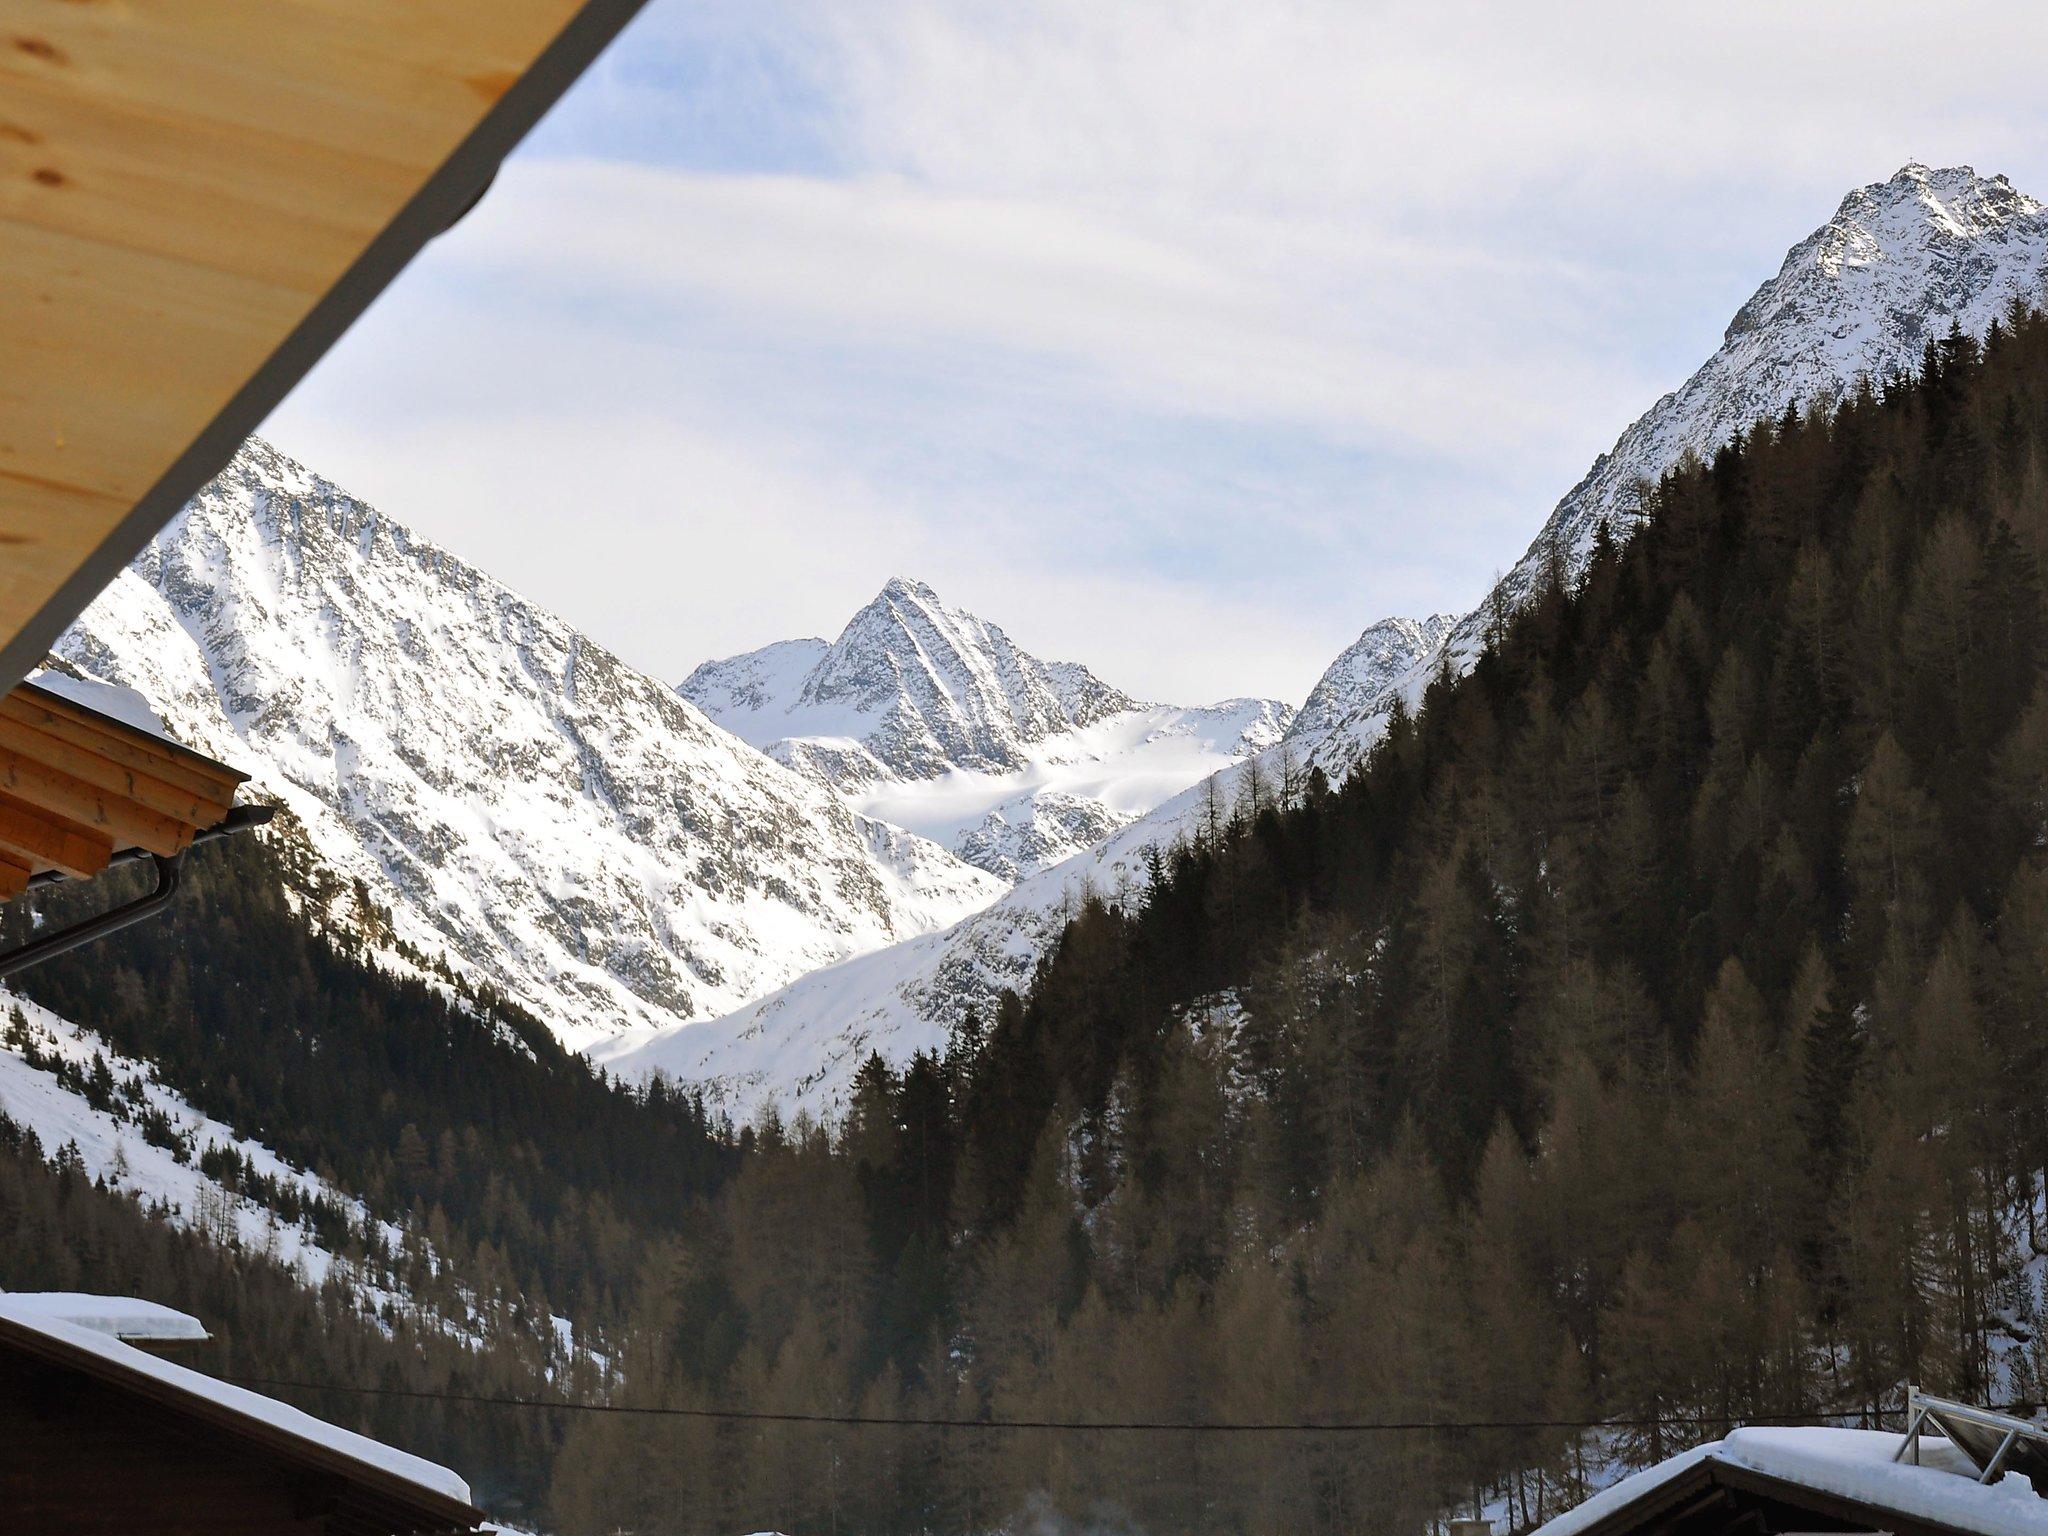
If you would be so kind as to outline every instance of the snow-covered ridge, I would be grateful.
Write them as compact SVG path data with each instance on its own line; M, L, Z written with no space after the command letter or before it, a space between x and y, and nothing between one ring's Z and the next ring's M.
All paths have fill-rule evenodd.
M2048 212L2002 179L1911 164L1889 180L1849 193L1829 222L1798 244L1731 322L1721 348L1680 388L1657 401L1560 501L1527 553L1501 582L1500 600L1511 608L1534 591L1554 547L1569 577L1582 569L1603 520L1625 537L1639 516L1642 493L1691 452L1706 456L1754 422L1849 391L1865 375L1877 378L1918 366L1924 344L1955 324L1978 336L2017 299L2039 300L2048 281ZM1336 782L1351 772L1380 737L1396 694L1416 704L1437 668L1469 669L1482 647L1490 600L1462 619L1386 620L1370 627L1326 673L1280 746L1228 768L1123 826L1099 844L1024 880L1002 899L949 928L809 975L722 1018L684 1030L624 1035L602 1054L621 1073L665 1072L682 1081L707 1083L742 1114L771 1098L830 1114L868 1048L900 1062L916 1049L942 1045L968 1008L985 1008L1002 987L1022 987L1086 886L1111 894L1141 880L1145 850L1195 831L1213 803L1233 804L1254 771L1269 785L1313 763Z
M58 642L58 665L137 691L177 737L253 773L252 795L283 801L304 828L320 861L389 910L401 940L503 990L575 1047L623 1030L720 1014L813 968L947 923L998 895L1003 884L923 839L863 817L811 779L785 769L712 724L692 705L492 579L253 439Z
M1790 249L1776 276L1763 283L1730 321L1721 346L1680 387L1656 401L1561 499L1527 550L1482 603L1456 623L1441 644L1454 673L1470 669L1483 649L1489 616L1497 607L1512 612L1536 592L1553 557L1568 580L1583 570L1602 522L1624 539L1639 522L1644 494L1689 455L1706 458L1757 422L1839 399L1866 377L1874 381L1918 369L1926 344L1955 326L1979 338L2018 301L2032 306L2048 298L2048 209L2000 176L1983 177L1967 166L1934 169L1914 161L1889 179L1850 191L1827 222ZM1337 779L1355 767L1382 731L1393 691L1382 689L1296 726L1294 736L1306 757ZM1418 702L1439 662L1432 650L1395 685L1411 705Z
M1288 739L1303 744L1316 744L1356 719L1382 715L1391 705L1393 693L1420 665L1433 658L1459 621L1457 614L1438 614L1419 620L1398 617L1381 620L1372 625L1326 669L1289 727Z
M801 1109L828 1120L842 1113L855 1072L871 1050L899 1066L919 1050L942 1051L968 1010L988 1018L1001 991L1026 989L1038 961L1090 890L1107 899L1130 900L1143 886L1149 849L1198 832L1211 816L1227 816L1257 781L1262 795L1277 792L1282 745L1210 776L1081 853L1025 879L995 903L947 928L813 972L725 1017L681 1027L630 1032L591 1048L592 1058L618 1074L639 1080L656 1073L702 1088L714 1102L744 1120L773 1102L786 1114Z
M373 1217L359 1201L201 1112L159 1079L153 1066L121 1055L98 1037L25 998L0 992L0 1114L35 1135L46 1156L76 1157L82 1172L119 1193L133 1196L177 1225L204 1229L216 1240L268 1255L297 1270L309 1288L343 1282L366 1313L408 1300L386 1282L322 1247L311 1215L316 1204L338 1212L356 1229L394 1252L409 1241L402 1229ZM205 1169L225 1156L242 1170L232 1189ZM104 1103L92 1103L96 1062L104 1066Z
M1277 701L1240 699L1195 709L1139 703L1076 663L1044 662L1018 647L1000 627L945 603L924 583L896 578L850 620L835 641L796 639L700 666L678 688L715 722L837 792L859 813L907 828L1008 881L1025 877L1082 849L1205 776L1281 739L1293 712Z
M935 777L955 768L997 773L1022 768L1030 744L1136 707L1135 702L1075 664L1046 664L1019 648L1001 628L943 603L929 586L896 577L848 622L836 641L794 640L699 666L677 689L719 723L764 750L798 739L857 743L877 770L902 779Z

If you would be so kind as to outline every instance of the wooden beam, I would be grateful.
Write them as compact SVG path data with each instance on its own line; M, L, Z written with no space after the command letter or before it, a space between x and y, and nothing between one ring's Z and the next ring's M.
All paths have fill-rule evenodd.
M0 789L41 810L106 834L116 848L139 847L168 858L190 846L199 824L167 816L0 746Z
M53 868L72 878L88 878L106 868L114 848L111 836L48 813L12 795L0 791L0 848L26 858L37 868Z
M0 852L0 901L12 900L25 892L30 877L33 872L27 861Z
M118 733L98 724L84 711L50 695L31 696L24 687L0 697L0 717L9 718L119 764L178 787L220 807L223 814L246 776L192 753L180 752L139 732Z
M156 813L203 828L217 824L224 810L216 794L202 795L113 760L105 754L83 748L0 713L0 748L132 801Z
M637 10L642 0L179 0L174 4L72 4L16 0L0 38L0 365L0 688L23 678L94 595L208 479L413 255L466 209L513 146Z

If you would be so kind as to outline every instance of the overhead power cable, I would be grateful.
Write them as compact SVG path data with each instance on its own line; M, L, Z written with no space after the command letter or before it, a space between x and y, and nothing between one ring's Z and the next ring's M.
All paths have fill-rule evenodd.
M1904 1403L1884 1404L1870 1410L1822 1411L1803 1409L1784 1413L1735 1415L1685 1414L1619 1419L1251 1421L1183 1420L990 1419L771 1411L605 1403L317 1382L283 1378L231 1376L225 1379L248 1388L317 1391L528 1410L666 1417L726 1422L871 1428L1088 1433L1333 1434L1621 1429L1694 1426L1706 1424L1794 1424L1826 1419L1860 1419L1903 1415ZM2004 1412L2033 1412L2035 1403L1989 1405Z

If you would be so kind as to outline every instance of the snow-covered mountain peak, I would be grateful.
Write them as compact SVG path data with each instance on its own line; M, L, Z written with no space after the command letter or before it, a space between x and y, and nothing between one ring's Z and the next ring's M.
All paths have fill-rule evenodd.
M577 1046L619 1030L717 1014L821 964L937 926L991 899L1003 886L928 842L862 817L826 789L763 758L674 693L463 561L253 439L105 592L58 644L59 665L138 691L178 737L255 773L255 790L286 803L325 867L390 910L400 939L497 985Z
M1535 593L1554 555L1568 578L1582 569L1601 523L1625 538L1641 515L1642 496L1690 453L1706 458L1757 422L1842 397L1860 383L1918 369L1927 344L1955 326L1978 338L2017 301L2036 304L2048 295L2048 208L2000 176L1982 176L1968 166L1934 168L1914 160L1888 179L1849 191L1830 218L1790 249L1775 275L1761 285L1730 321L1719 349L1680 387L1653 403L1560 501L1523 556L1490 596L1457 624L1441 646L1455 670L1477 660L1495 602L1511 612ZM1314 731L1298 720L1294 735L1300 749L1334 778L1348 772L1377 738L1391 694L1374 706L1313 715ZM1413 704L1438 662L1430 655L1411 669L1398 688Z
M924 582L897 576L849 620L834 641L793 640L699 666L678 690L725 728L844 796L856 810L938 841L980 868L1015 880L1075 852L1217 769L1277 742L1293 712L1276 701L1239 699L1195 709L1140 703L1078 663L1045 661L1020 648L999 626L946 603Z
M1052 667L1019 648L999 627L944 603L928 585L898 577L890 579L875 599L857 613L805 677L796 707L845 715L849 724L875 722L865 731L848 730L899 775L929 777L957 767L999 771L1021 767L1024 747L1045 737L1130 709L1136 702L1076 665Z
M1887 181L1857 188L1845 196L1832 217L1789 252L1779 272L1742 306L1726 330L1727 344L1773 325L1808 323L1817 307L1835 311L1883 307L1899 323L1904 340L1932 334L1923 322L1952 315L1958 299L1967 308L1974 277L1998 277L2011 241L2023 248L2039 246L2043 205L2000 176L1982 177L1967 165L1937 169L1911 161ZM1925 309L1916 302L1924 297L1938 301Z

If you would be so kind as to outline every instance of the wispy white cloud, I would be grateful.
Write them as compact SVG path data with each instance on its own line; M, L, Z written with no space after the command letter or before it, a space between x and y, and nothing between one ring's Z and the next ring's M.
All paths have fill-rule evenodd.
M1127 688L1167 698L1305 690L1322 663L1374 617L1471 602L1597 450L1710 350L1727 315L1851 185L1885 176L1907 157L1976 163L2048 187L2048 115L2035 88L2048 8L2013 3L1718 4L1139 0L657 0L463 225L433 248L272 424L285 443L662 672L780 635L832 628L889 573L920 574L1043 649L1090 661Z
M1057 360L1079 370L1075 388L1115 391L1145 410L1296 423L1354 442L1480 453L1525 445L1558 429L1562 392L1616 394L1626 381L1496 327L1483 347L1454 348L1411 307L1394 316L1371 306L1337 307L1223 242L1178 243L1125 226L1109 213L1045 202L945 194L903 179L731 176L574 160L510 167L454 256L453 272L517 282L528 297L558 301L574 296L632 313L634 326L681 326L707 306L741 312L755 335L785 348L801 342L897 352L975 346ZM1465 332L1506 303L1556 309L1555 272L1534 275L1504 256L1402 246L1347 253L1361 291L1429 292L1448 323Z

